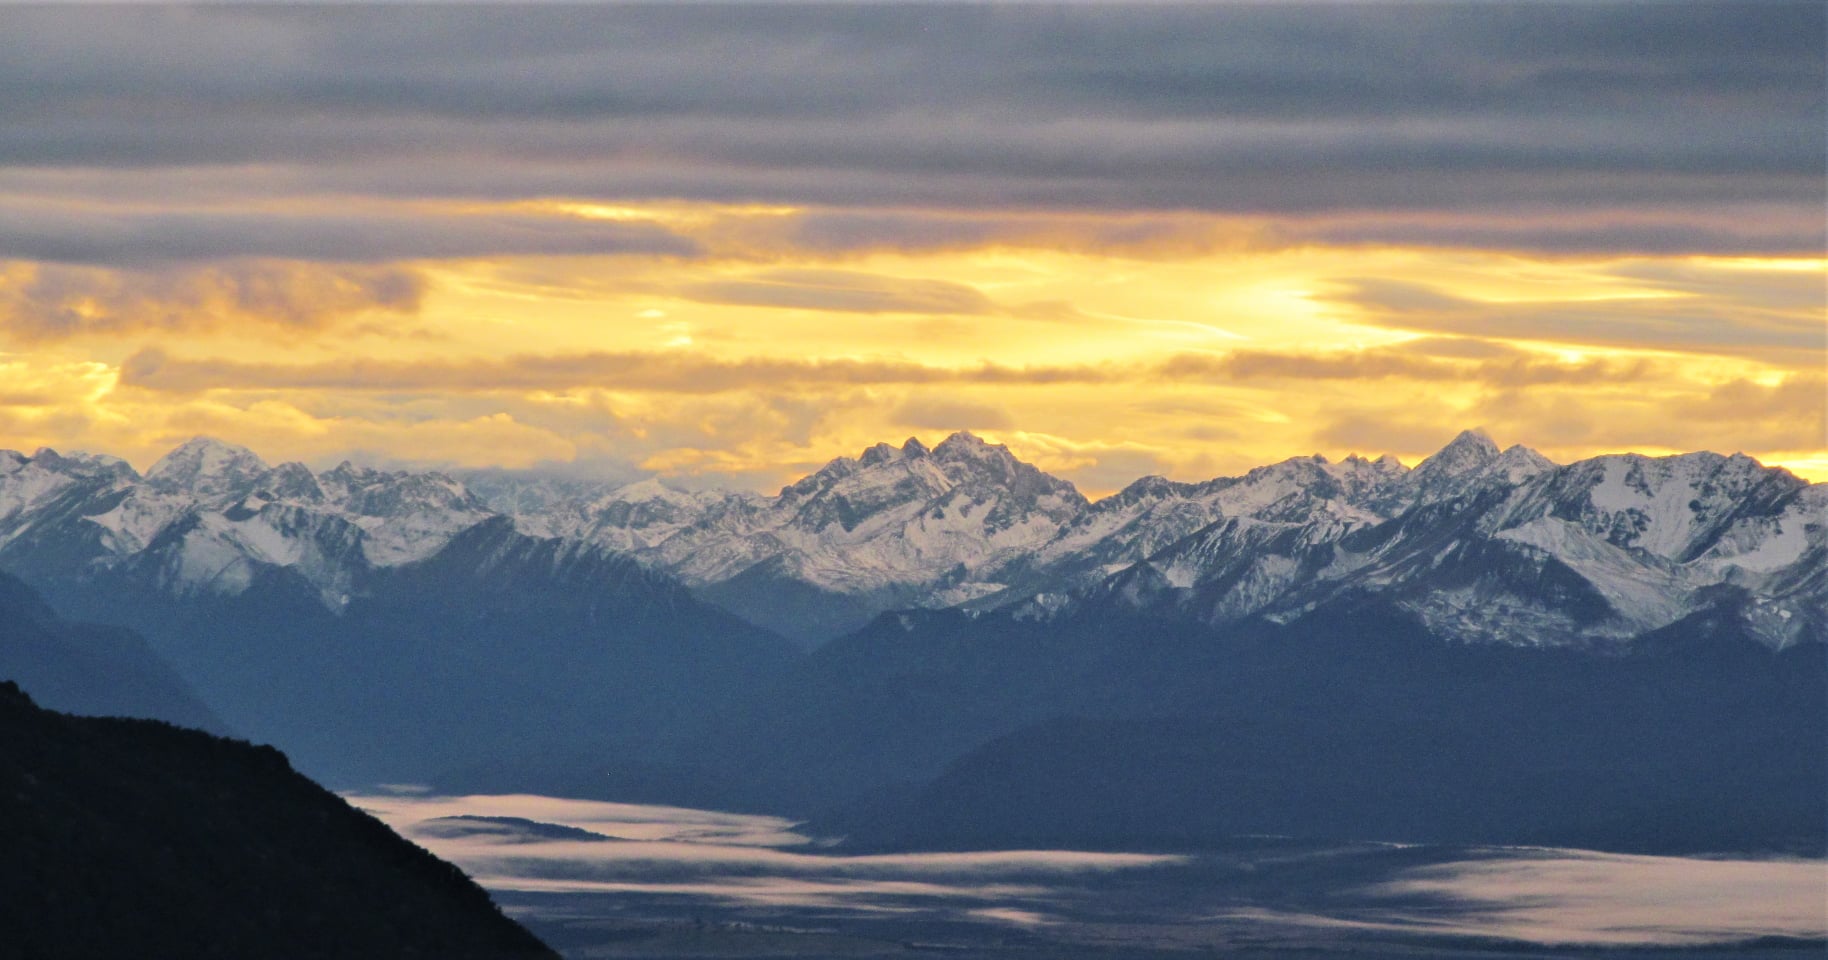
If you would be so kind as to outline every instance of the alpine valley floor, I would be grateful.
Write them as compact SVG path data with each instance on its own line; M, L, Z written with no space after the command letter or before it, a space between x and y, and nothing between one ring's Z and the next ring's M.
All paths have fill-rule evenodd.
M975 958L1181 957L1216 952L1239 957L1471 958L1625 956L1647 960L1817 957L1828 943L1828 861L1795 858L1711 859L1608 854L1556 848L1421 846L1366 842L1323 844L1260 836L1195 851L1097 852L1046 850L859 855L795 832L794 824L777 818L521 795L456 797L373 794L350 797L408 836L475 874L508 912L570 958L957 956Z

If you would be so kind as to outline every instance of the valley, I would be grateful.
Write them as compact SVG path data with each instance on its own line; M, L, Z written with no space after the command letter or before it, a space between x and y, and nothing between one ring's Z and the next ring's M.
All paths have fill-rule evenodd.
M1821 861L1624 856L1569 849L1302 842L1283 837L1241 837L1196 849L1098 852L1040 849L862 854L812 837L780 818L533 796L444 796L398 793L354 795L351 801L475 875L516 918L571 957L879 957L954 956L1001 960L1035 957L1184 957L1216 951L1243 957L1487 958L1592 956L1611 947L1632 958L1799 957L1816 955L1828 941L1819 909ZM1748 889L1761 891L1755 909L1742 899Z

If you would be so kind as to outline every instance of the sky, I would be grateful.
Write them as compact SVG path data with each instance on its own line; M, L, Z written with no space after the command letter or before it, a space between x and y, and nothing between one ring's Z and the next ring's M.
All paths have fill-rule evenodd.
M1004 4L183 7L0 6L0 448L107 451L144 466L193 434L245 443L272 461L514 469L767 490L868 444L970 429L1098 496L1148 473L1195 481L1298 455L1396 454L1410 464L1474 425L1563 461L1609 452L1737 451L1828 481L1828 9L1816 2L1644 3Z

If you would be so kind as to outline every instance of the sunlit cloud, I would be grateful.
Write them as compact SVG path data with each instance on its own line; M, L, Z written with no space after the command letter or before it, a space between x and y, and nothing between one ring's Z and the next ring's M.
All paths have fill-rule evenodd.
M1828 347L1828 334L1817 312L1799 304L1785 310L1759 309L1740 300L1655 293L1602 300L1483 301L1450 294L1424 284L1388 279L1357 278L1339 283L1338 299L1361 310L1366 322L1414 331L1455 336L1494 337L1616 347L1707 353L1742 354L1779 359L1819 358ZM1785 276L1781 283L1788 287L1797 281Z
M917 397L911 398L895 408L891 416L894 422L917 428L933 430L984 429L994 430L1013 428L1016 424L1013 416L1006 410L997 406L944 398Z
M614 389L691 393L710 393L763 386L806 384L917 384L938 383L1033 384L1097 382L1112 379L1113 373L1091 366L1009 366L987 363L961 369L896 360L825 359L802 361L768 358L727 361L680 353L595 353L511 356L499 361L465 361L460 363L343 361L315 365L180 359L150 347L129 357L122 366L122 382L131 386L178 392L218 389L489 390L592 386Z
M18 262L0 265L0 337L19 343L91 335L138 335L205 330L247 325L304 331L365 313L410 314L418 309L425 284L414 271L391 266L331 266L270 261L237 260L177 270L129 271Z
M1055 9L934 5L540 8L508 16L485 7L13 9L1 41L0 122L0 349L10 351L0 402L5 444L100 448L146 463L191 432L219 433L279 458L578 470L765 488L879 440L986 430L1096 495L1151 471L1193 481L1298 454L1393 453L1411 461L1475 423L1564 460L1619 450L1739 449L1821 478L1824 333L1823 189L1828 67L1818 3L1465 7L1231 5Z
M981 314L994 309L990 299L970 286L941 280L887 277L844 271L778 270L740 278L694 284L677 291L685 299L710 303L862 313Z

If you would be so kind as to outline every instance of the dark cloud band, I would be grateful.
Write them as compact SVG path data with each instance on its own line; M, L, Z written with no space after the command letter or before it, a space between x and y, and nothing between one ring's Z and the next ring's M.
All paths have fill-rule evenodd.
M1792 249L1820 238L1807 222L1748 229L1729 209L1754 204L1818 213L1823 199L1827 13L1819 3L1264 5L575 5L531 8L11 8L0 14L0 172L94 170L130 180L207 166L243 183L241 200L287 193L505 199L558 195L886 207L1184 211L1261 215L1483 211L1484 223L1411 224L1395 232L1422 243L1534 243L1552 250L1675 249L1690 245L1674 227L1542 229L1520 241L1501 235L1506 217L1606 210L1645 214L1687 211L1735 252ZM252 237L269 256L357 258L681 248L679 239L629 226L570 227L550 238L536 224L431 224L407 238L383 222L367 232L274 212L272 233ZM31 257L99 261L148 248L148 231L169 233L173 255L205 256L250 232L219 222L110 223L93 219L6 239ZM1373 228L1339 238L1394 239Z
M491 213L410 212L351 209L356 203L323 204L331 209L228 210L220 209L151 210L128 208L67 207L43 203L10 202L0 197L0 249L7 257L52 262L135 266L237 258L260 258L357 263L512 255L689 255L699 252L698 244L653 223Z

